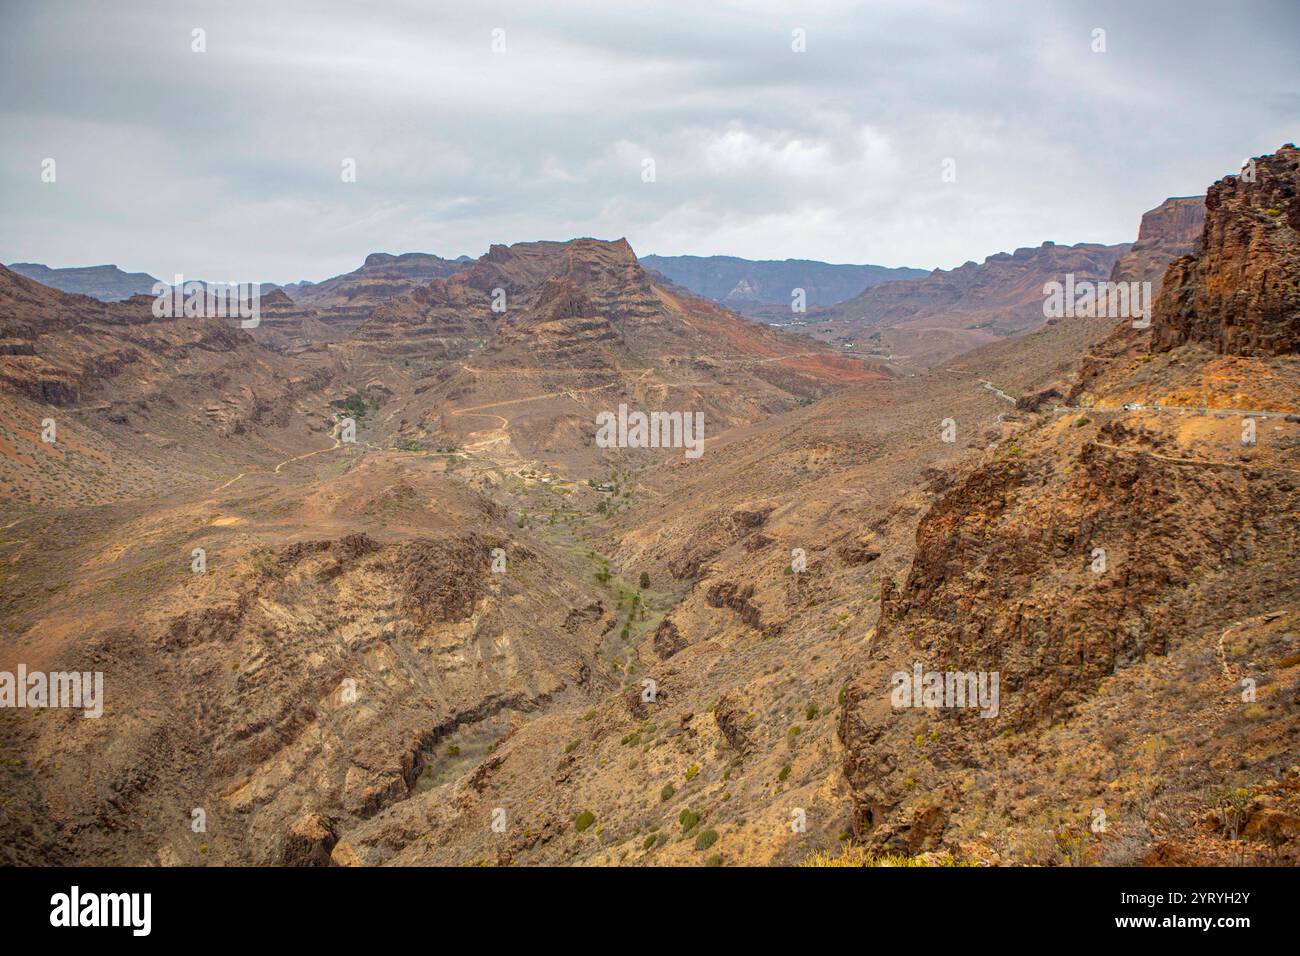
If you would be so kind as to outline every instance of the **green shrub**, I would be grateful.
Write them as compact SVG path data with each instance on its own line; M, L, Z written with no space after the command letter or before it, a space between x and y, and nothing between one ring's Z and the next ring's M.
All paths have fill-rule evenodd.
M699 774L700 769L698 765L693 765L685 772L685 779L689 781Z
M589 811L584 811L575 819L575 826L578 832L582 832L589 828L594 823L595 819L594 815Z
M652 832L644 840L642 845L643 851L649 851L656 845L657 834Z
M818 705L814 703L808 705L806 712L806 720L816 720L820 713Z
M670 799L674 795L675 791L673 784L669 783L662 788L660 795L662 803Z
M699 814L687 808L682 810L679 816L679 822L682 828L683 833L687 834L698 824L700 819Z
M707 867L720 867L722 864L722 859L720 854L713 854L707 858L704 865Z
M791 770L790 765L786 764L781 770L778 775L778 779L783 782L788 778Z
M703 851L708 849L718 840L718 833L714 830L710 829L703 832L698 835L695 841L695 851Z

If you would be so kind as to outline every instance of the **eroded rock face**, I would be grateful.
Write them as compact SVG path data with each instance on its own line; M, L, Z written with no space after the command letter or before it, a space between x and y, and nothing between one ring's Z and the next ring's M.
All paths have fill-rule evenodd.
M687 642L680 632L679 627L666 617L656 629L653 638L653 645L655 652L661 660L667 660L687 646Z
M1004 758L989 754L1007 734L1034 748L1050 726L1069 726L1115 677L1132 668L1148 669L1186 641L1202 641L1188 656L1214 654L1208 634L1222 633L1261 605L1284 608L1297 600L1286 569L1300 495L1286 470L1251 469L1232 463L1200 463L1146 450L1142 437L1103 431L1056 461L1047 445L1027 461L992 461L972 472L934 505L918 527L916 556L901 589L883 581L876 653L888 663L866 664L848 687L839 731L846 750L845 775L854 792L856 829L864 843L893 851L931 849L930 842L901 838L921 790L933 795ZM998 673L1001 694L996 719L985 719L974 710L900 711L891 707L889 672L910 670L916 660L928 671ZM1189 693L1170 683L1147 686L1148 699ZM951 794L932 798L951 810L961 799Z
M940 670L1001 672L1002 705L998 731L1066 718L1074 705L1117 668L1165 651L1186 625L1191 568L1226 568L1250 560L1260 540L1274 534L1273 516L1287 507L1288 493L1267 480L1254 481L1234 469L1181 466L1152 455L1109 446L1104 440L1083 445L1067 477L1051 466L1029 469L1002 461L979 470L936 504L918 527L918 550L901 596L879 623L882 641L901 631L920 659Z
M438 280L445 279L469 267L472 263L464 257L451 261L431 254L409 253L395 256L383 253L373 253L367 257L362 267L349 273L296 289L292 293L293 301L317 311L325 322L351 329L373 310L395 297Z
M711 586L706 595L706 601L712 607L729 609L736 612L742 621L756 629L761 628L761 612L752 602L755 592L754 585L741 585L728 581L722 581Z
M541 590L529 583L531 567L546 567L534 552L485 520L492 533L433 530L383 540L362 531L271 546L223 548L223 570L201 578L182 595L167 587L116 626L90 629L75 646L88 664L112 673L114 701L147 701L129 724L81 720L66 726L33 724L23 744L52 761L75 763L82 753L106 753L65 777L41 778L33 807L58 807L36 817L62 830L95 832L78 845L79 859L138 863L154 856L162 862L216 861L301 866L328 865L336 844L361 822L413 795L438 743L465 728L486 728L498 715L530 712L564 695L579 698L608 689L609 680L592 676L600 605L586 591L558 581ZM464 524L476 500L437 483L425 487L421 502L430 492ZM204 809L210 837L194 836L168 822L180 807ZM513 575L491 574L489 555L495 546L510 547ZM581 609L566 625L564 607ZM120 734L109 747L99 734Z
M285 291L277 288L263 294L260 301L260 322L250 333L256 341L270 349L288 354L296 354L322 348L322 343L338 339L342 334L326 323L314 310L295 303Z
M722 696L713 710L713 715L717 726L730 747L742 756L747 755L752 752L755 746L755 721L750 710L751 703L740 692L732 692Z
M1203 342L1222 354L1257 356L1300 352L1300 150L1288 143L1275 153L1255 159L1253 173L1247 168L1243 175L1224 177L1207 192L1205 225L1198 254L1177 259L1166 273L1164 291L1154 306L1152 350L1164 351L1187 342Z
M1143 215L1137 241L1129 251L1115 263L1110 279L1114 282L1151 281L1153 295L1158 295L1162 286L1164 275L1170 263L1181 256L1192 254L1203 229L1205 214L1205 196L1167 198L1161 205Z
M283 842L282 863L287 866L329 866L330 854L337 840L333 822L320 813L306 813L293 822Z
M1255 182L1227 179L1210 188L1202 249L1170 266L1154 320L1154 356L1130 326L1106 341L1110 361L1078 371L1088 386L1087 415L1057 415L1050 393L1030 396L1013 446L991 448L932 504L919 522L912 565L901 587L882 579L879 620L871 651L847 687L839 726L858 839L871 848L914 854L998 831L1016 860L1056 861L1116 851L1136 863L1144 845L1088 844L1085 812L1053 820L1053 845L1034 846L1032 813L1058 811L1067 792L1083 807L1114 807L1120 793L1144 793L1125 807L1129 813L1152 793L1146 781L1159 778L1161 791L1210 787L1236 773L1255 791L1286 770L1280 760L1295 733L1290 632L1300 603L1294 543L1300 506L1293 435L1270 423L1267 441L1243 445L1240 419L1228 413L1181 417L1133 404L1151 395L1199 396L1208 407L1276 408L1295 367L1271 357L1296 351L1297 187L1300 157L1292 146L1257 161ZM910 673L916 662L928 673L999 675L998 713L891 696L893 675ZM1240 678L1257 672L1280 687L1268 704L1250 709L1241 698ZM1190 861L1186 845L1180 842L1145 857L1151 863ZM1142 834L1148 851L1162 834L1156 825ZM1279 844L1293 839L1281 825L1270 828ZM1167 357L1160 354L1182 344L1197 345Z

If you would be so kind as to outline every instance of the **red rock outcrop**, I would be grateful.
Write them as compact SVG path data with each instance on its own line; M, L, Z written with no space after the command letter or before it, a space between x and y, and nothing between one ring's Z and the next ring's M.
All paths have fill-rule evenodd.
M1190 341L1207 343L1223 355L1273 355L1300 352L1300 150L1288 143L1275 153L1256 158L1242 175L1228 176L1211 186L1206 197L1206 219L1198 253L1175 260L1165 275L1165 288L1154 308L1152 350L1163 351Z
M1167 268L1176 258L1193 253L1203 227L1205 215L1205 196L1171 197L1142 216L1137 241L1128 252L1117 261L1111 273L1110 282L1151 281L1153 297L1159 294Z

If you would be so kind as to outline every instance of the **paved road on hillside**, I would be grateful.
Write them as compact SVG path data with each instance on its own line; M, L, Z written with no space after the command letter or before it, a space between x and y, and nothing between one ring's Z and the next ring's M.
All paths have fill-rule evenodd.
M1230 417L1237 416L1258 418L1262 420L1300 415L1300 412L1271 410L1227 408L1200 406L1184 406L1153 404L1148 405L1129 403L1118 409L1107 409L1090 406L1067 406L1055 405L1051 410L1057 413L1068 413L1084 411L1100 413L1115 413L1164 412L1187 413L1220 417ZM991 383L981 379L980 385L1000 398L1013 404L1018 400Z

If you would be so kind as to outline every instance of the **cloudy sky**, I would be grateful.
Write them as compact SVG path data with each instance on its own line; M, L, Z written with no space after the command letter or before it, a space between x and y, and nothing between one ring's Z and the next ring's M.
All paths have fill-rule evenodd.
M347 272L373 251L479 255L491 243L580 236L627 237L639 254L725 254L946 268L1026 244L1131 241L1141 213L1168 196L1193 194L1253 156L1300 137L1300 3L1279 2L1108 2L892 0L869 2L459 2L100 2L0 0L0 259L64 266L113 262L131 271L281 282ZM41 182L46 158L55 159L55 183ZM195 28L205 30L206 52L193 52ZM955 182L942 181L945 159L955 160ZM804 30L806 52L793 51L794 30ZM355 161L356 182L342 181L347 159ZM1096 29L1104 30L1105 52L1094 52Z

